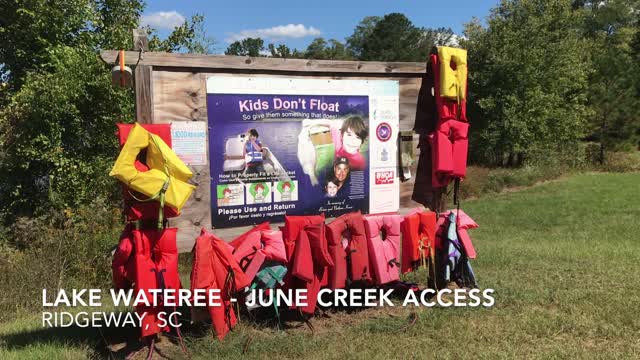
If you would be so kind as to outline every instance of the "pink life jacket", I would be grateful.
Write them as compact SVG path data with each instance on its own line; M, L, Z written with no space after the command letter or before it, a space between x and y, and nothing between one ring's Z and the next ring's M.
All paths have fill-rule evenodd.
M153 229L140 230L129 227L133 245L133 260L135 292L143 291L149 300L153 299L150 289L172 289L179 290L181 286L178 270L178 253L176 243L177 228ZM167 326L161 328L158 313L166 310L163 305L157 304L157 306L139 306L135 309L137 313L144 316L141 326L141 336L144 337L168 330Z
M451 212L455 212L457 216L456 217L458 238L462 244L466 254L469 259L476 259L477 254L467 230L480 227L475 221L462 210L448 210L448 211L441 213L437 223L439 236L438 237L438 248L440 247L440 243L442 236L446 236L446 230L444 225L448 216Z
M371 268L373 269L374 277L374 283L380 285L399 280L399 271L400 265L399 261L400 239L401 233L400 229L401 217L396 214L391 215L369 215L364 217L364 221L367 234Z
M145 199L144 195L134 192L123 185L123 191L125 215L128 221L145 220L156 220L159 212L159 205L158 201L141 202L135 199ZM172 146L171 135L171 129L170 124L139 124L146 130L158 136L170 147ZM118 129L117 134L119 142L121 148L126 141L130 132L134 125L132 124L117 124ZM167 205L164 209L164 218L170 218L178 216L179 212L175 209ZM150 169L142 162L136 159L135 166L139 171L146 171Z
M248 286L251 282L246 276L232 255L224 241L202 229L201 234L196 240L192 251L193 261L191 276L191 291L198 289L220 289L220 301L219 306L209 306L208 310L211 317L213 327L219 340L223 340L226 335L237 323L237 319L232 307L231 298L234 293Z
M371 274L369 260L369 253L367 237L363 217L359 211L352 213L344 214L327 225L327 234L328 250L334 264L329 270L328 288L333 289L340 289L345 288L347 280L354 281L361 281L365 283L371 283ZM344 237L347 243L343 242Z

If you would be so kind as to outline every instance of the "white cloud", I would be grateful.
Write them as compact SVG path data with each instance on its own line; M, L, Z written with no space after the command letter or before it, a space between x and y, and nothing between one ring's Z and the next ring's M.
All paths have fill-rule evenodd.
M268 28L243 30L238 33L230 34L225 40L230 43L251 37L254 38L258 37L263 39L278 40L289 38L301 38L309 36L318 36L322 33L312 26L308 27L302 24L288 24L286 25L281 25Z
M161 11L159 12L155 12L147 15L143 15L141 19L141 25L148 25L156 29L162 29L173 30L174 28L183 24L185 20L185 17L176 11L169 11L165 12Z

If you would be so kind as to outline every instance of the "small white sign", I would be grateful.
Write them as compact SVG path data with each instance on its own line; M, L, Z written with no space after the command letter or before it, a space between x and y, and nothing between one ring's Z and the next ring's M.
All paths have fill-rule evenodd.
M207 141L207 126L206 122L198 122L176 121L171 124L172 148L177 155L185 164L193 166L207 165L207 151L206 147Z

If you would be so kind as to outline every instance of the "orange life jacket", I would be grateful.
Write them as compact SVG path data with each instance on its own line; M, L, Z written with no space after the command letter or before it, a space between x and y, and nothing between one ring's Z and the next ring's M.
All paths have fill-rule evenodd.
M213 328L221 341L226 335L237 323L237 319L232 307L231 299L232 295L250 284L251 280L247 278L238 263L234 259L228 246L223 240L214 235L209 233L202 229L201 234L196 240L192 252L193 262L191 274L191 291L198 289L220 289L221 306L209 306L208 310L211 317Z
M402 258L401 271L403 274L414 270L421 266L427 266L427 262L435 256L436 213L431 211L427 211L416 209L405 216L401 224L402 236Z

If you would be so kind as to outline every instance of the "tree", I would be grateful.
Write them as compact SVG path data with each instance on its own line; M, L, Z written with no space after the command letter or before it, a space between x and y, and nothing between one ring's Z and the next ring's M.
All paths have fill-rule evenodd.
M588 54L584 51L586 44L579 32L580 15L573 11L569 2L562 0L503 0L498 7L492 9L485 28L476 20L466 25L465 34L468 39L462 41L462 46L468 49L469 63L469 91L468 114L474 129L470 143L475 147L469 151L473 160L500 165L506 164L515 165L521 164L527 157L536 153L543 153L547 158L554 157L548 152L563 149L574 153L580 139L584 138L586 121L591 114L587 105L588 79L590 68Z
M324 38L320 37L314 39L309 45L304 53L304 57L310 59L321 59L344 60L352 59L352 55L344 44L335 39L331 39L327 42Z
M236 41L229 45L226 51L225 50L225 55L246 56L255 57L259 57L264 49L264 40L260 38L246 38L240 41Z
M165 39L160 39L158 35L154 33L155 29L147 28L148 33L152 35L149 41L149 47L151 51L170 52L183 52L199 54L211 54L214 50L215 40L206 34L204 27L204 16L196 14L192 16L190 20L185 20L184 23L174 29L170 35Z
M281 44L276 47L274 44L269 44L268 47L272 57L277 58L291 58L292 53L290 49L284 44Z
M363 49L367 40L372 33L377 24L382 20L382 17L376 16L367 16L361 20L354 30L353 34L346 38L346 42L347 46L353 54L355 58L361 59L362 55Z
M424 62L432 46L437 45L452 45L454 37L452 30L447 28L430 29L417 27L404 15L399 13L392 13L381 17L365 17L356 27L352 35L347 38L347 50L354 57L360 60L387 61L419 61Z
M0 223L7 223L20 216L30 216L92 203L97 198L117 198L120 186L107 175L118 148L114 132L116 122L134 122L134 98L132 89L119 89L111 86L110 67L101 61L97 52L101 49L131 49L131 29L137 27L143 7L142 2L119 0L75 0L53 1L36 0L27 2L17 2L0 7L0 38L4 45L0 49L0 61L4 78L0 97L4 103L0 110ZM189 23L165 40L156 42L158 47L168 49L193 49L195 32L182 30L191 28Z
M633 42L638 33L637 17L633 14L639 2L619 1L598 1L596 2L583 2L580 9L584 15L583 30L586 37L590 40L589 45L593 68L589 83L589 102L595 115L589 123L589 138L600 143L599 162L605 162L605 150L629 150L637 147L640 139L640 102L637 91L639 78L637 74L639 67L633 52Z
M404 15L399 13L392 13L386 15L376 24L371 33L366 39L363 45L361 56L361 60L394 61L424 61L425 56L429 50L428 44L424 44L422 30L412 24L410 20Z

